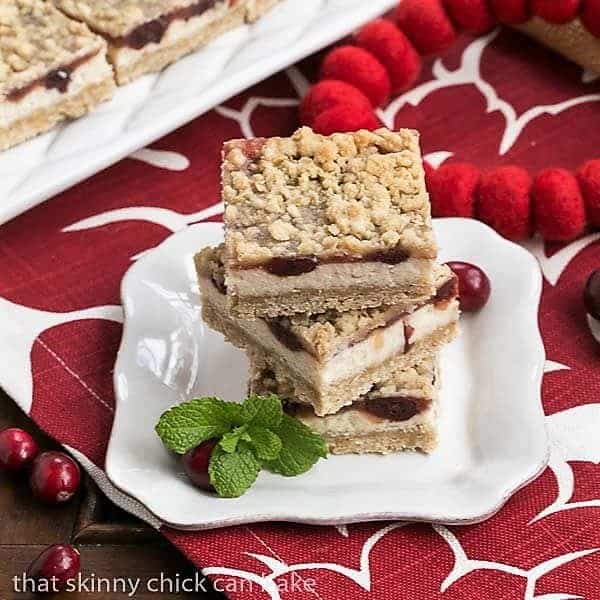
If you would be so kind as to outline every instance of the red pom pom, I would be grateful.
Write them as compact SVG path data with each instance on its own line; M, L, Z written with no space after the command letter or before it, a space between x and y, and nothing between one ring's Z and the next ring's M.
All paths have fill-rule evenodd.
M577 175L581 190L585 201L588 218L592 226L596 227L600 227L600 159L591 160L583 164L578 170Z
M402 0L396 11L396 17L398 25L413 43L421 54L429 54L442 52L455 42L456 34L449 18L445 12L441 0Z
M355 107L346 105L338 105L325 111L316 117L313 124L313 129L318 133L325 135L330 135L337 132L343 132L356 131L360 129L364 129L373 130L379 128L381 125L376 116L370 108L360 110Z
M479 170L474 165L467 163L454 163L448 165L444 165L430 175L427 181L431 201L432 213L434 217L459 217L472 218L474 210L474 196L480 176Z
M531 13L529 4L529 0L490 0L491 7L498 20L502 23L512 25L523 24L531 18Z
M584 202L575 176L565 169L549 168L540 172L534 179L532 190L534 221L536 231L540 233L544 239L554 241L569 241L578 237L584 231L586 220Z
M564 24L573 20L576 16L579 10L580 0L532 0L532 10L534 14L551 23L558 24Z
M497 168L482 175L477 194L477 202L476 207L479 218L505 237L512 240L518 240L526 238L530 233L530 198L531 178L524 169L514 166L505 166Z
M387 101L390 95L391 86L390 79L383 65L369 52L363 49L352 46L342 46L333 50L326 56L321 69L321 79L338 79L353 85L364 93L370 100L373 106L381 106Z
M371 102L362 92L355 87L345 82L336 80L324 80L312 86L301 102L300 109L300 122L304 125L312 126L316 117L321 113L329 109L342 104L355 107L358 110L371 111Z
M406 36L390 21L383 19L377 19L368 24L359 31L356 38L357 44L374 55L386 68L391 81L392 93L397 94L411 87L417 79L421 69L421 61L420 57Z
M496 20L494 15L488 6L487 0L444 0L444 5L453 22L459 27L473 34L480 35L488 32L496 26Z
M600 37L600 0L584 0L582 9L580 14L580 18L584 25L591 34L597 37Z

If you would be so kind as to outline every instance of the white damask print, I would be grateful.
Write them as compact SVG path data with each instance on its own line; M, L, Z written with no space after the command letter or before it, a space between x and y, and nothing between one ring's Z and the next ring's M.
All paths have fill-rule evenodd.
M578 406L547 416L546 421L551 447L549 466L555 476L558 488L557 496L553 503L541 511L531 522L534 522L557 512L579 508L600 507L600 498L577 502L570 502L575 486L574 473L568 461L582 461L600 464L600 404L587 404Z
M516 111L510 103L500 98L494 87L483 78L480 67L483 52L498 34L498 30L475 40L464 51L460 67L453 71L446 68L441 59L436 59L432 71L435 78L410 90L397 98L384 109L378 110L378 115L387 128L393 128L398 111L406 105L417 106L431 94L441 89L462 85L473 85L486 99L488 113L499 111L505 119L505 130L499 148L499 155L504 155L511 149L527 125L542 115L549 114L555 116L579 104L600 101L600 94L590 94L573 98L556 104L535 106L518 116Z
M38 310L10 302L0 296L0 326L3 342L0 346L0 363L4 366L2 384L7 393L14 398L25 412L29 414L31 407L33 386L30 356L34 343L40 343L53 358L93 396L112 413L112 408L90 388L77 374L72 371L56 353L39 339L40 335L50 328L79 320L92 319L102 319L122 323L122 310L120 306L100 306L72 312L60 313Z
M567 593L556 593L536 596L535 591L538 580L545 575L570 562L597 552L600 548L593 548L560 555L543 562L528 570L515 566L498 562L483 560L472 559L468 557L457 537L446 527L439 525L433 525L433 528L451 548L455 561L452 570L442 583L440 591L444 592L463 577L471 573L481 570L492 570L499 571L526 579L526 587L522 600L564 600L580 598L580 596Z
M556 285L561 275L572 260L583 250L590 245L600 240L600 232L596 232L582 237L567 245L550 257L547 257L544 242L538 235L521 244L532 253L538 261L544 278L552 285Z
M189 160L182 154L176 152L147 148L143 148L130 155L130 158L137 160L156 167L172 171L182 171L187 169L190 164Z
M370 564L370 553L379 540L392 531L408 525L408 523L401 522L391 524L378 530L366 540L362 547L360 558L360 569L354 569L332 562L323 562L287 564L278 558L254 553L245 553L261 562L269 568L271 572L265 575L261 575L251 571L225 567L210 567L203 569L203 573L208 576L221 576L238 577L259 584L270 596L272 600L282 600L275 579L291 573L309 570L323 570L335 572L351 580L365 591L371 591L372 586Z

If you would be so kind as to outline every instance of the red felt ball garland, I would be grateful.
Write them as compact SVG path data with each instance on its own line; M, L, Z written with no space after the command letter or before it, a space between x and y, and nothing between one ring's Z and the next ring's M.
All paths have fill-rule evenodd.
M455 41L459 29L475 34L484 34L499 24L522 25L534 15L555 24L567 23L578 17L592 35L600 38L600 0L402 0L394 14L394 20L377 19L364 26L355 36L353 44L335 48L326 55L320 71L321 81L312 86L300 105L300 122L325 135L337 132L381 127L374 109L385 104L391 97L410 89L421 72L421 55L444 51ZM448 163L436 169L424 162L426 180L431 199L432 213L434 217L475 217L485 222L508 239L522 240L536 231L549 241L569 241L581 235L588 226L600 227L600 159L586 162L573 174L563 169L553 168L542 170L533 180L525 170L517 166L507 165L482 173L474 165L467 163Z

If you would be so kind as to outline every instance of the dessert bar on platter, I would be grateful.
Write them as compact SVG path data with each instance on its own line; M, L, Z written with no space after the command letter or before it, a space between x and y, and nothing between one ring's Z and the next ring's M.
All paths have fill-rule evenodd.
M437 439L437 425L439 370L436 356L420 360L410 367L396 370L384 381L375 385L349 406L343 408L336 414L318 417L310 406L298 402L293 387L285 377L281 377L271 369L265 357L252 354L251 361L249 391L261 395L277 394L284 402L284 410L306 424L325 438L331 452L335 454L358 453L387 453L405 450L418 450L429 452L436 447Z
M121 85L148 73L158 71L213 39L219 35L244 23L249 6L248 0L53 0L60 9L70 16L84 22L107 41L109 59L115 70L117 82ZM252 16L257 19L261 12L257 7Z
M112 70L107 61L105 40L91 32L87 26L67 18L50 3L39 0L0 0L0 151L50 129L63 119L79 117L113 94L115 86Z
M437 256L417 132L405 129L395 132L384 129L323 136L303 127L289 138L234 140L224 145L222 175L226 250L224 260L229 308L235 316L245 318L272 317L284 314L324 312L329 309L344 311L387 304L411 305L434 294L433 265Z
M281 0L0 0L0 151L9 148L50 129L64 119L80 117L114 94L115 83L124 84L147 73L159 71L183 56L206 44L224 32L259 18Z
M223 246L213 249L206 249L197 255L196 262L202 298L202 313L204 321L212 328L223 333L231 343L243 349L254 350L269 356L273 368L287 377L299 402L311 403L317 415L332 414L369 390L373 384L383 382L394 368L404 368L415 362L415 357L431 354L454 337L458 318L457 279L448 267L436 265L434 269L434 293L408 306L387 305L341 312L333 309L323 313L305 314L250 320L236 318L228 311L223 262Z

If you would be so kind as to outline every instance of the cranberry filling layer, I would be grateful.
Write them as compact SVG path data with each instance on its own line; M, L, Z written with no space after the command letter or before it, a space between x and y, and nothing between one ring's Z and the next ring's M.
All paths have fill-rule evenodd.
M97 55L97 50L59 67L49 72L45 75L29 83L25 86L11 91L7 94L7 100L13 102L19 102L36 88L43 87L48 90L55 89L62 93L66 93L74 71Z
M344 412L350 410L360 410L376 417L390 421L399 422L406 421L419 414L426 411L431 406L431 399L406 396L390 396L386 397L366 398L355 402L351 405L342 408L339 412ZM284 404L284 411L293 416L309 415L312 411L309 406L287 400Z
M245 266L237 267L241 270L258 268L280 277L299 276L313 271L320 265L365 262L363 263L376 262L392 265L396 265L407 261L410 257L409 253L400 248L392 248L392 249L374 252L363 256L341 255L334 255L326 257L308 256L302 256L286 258L284 257L275 257L264 263L259 265Z
M186 21L194 17L201 15L215 6L218 0L199 0L193 4L176 9L155 19L142 24L135 28L126 35L118 37L109 37L113 46L120 47L128 47L134 49L139 50L152 43L160 43L165 33L172 22L178 20ZM234 0L230 4L235 4Z
M401 396L391 396L385 397L368 398L355 404L355 407L374 415L380 418L392 421L405 421L420 413L425 411L432 404L430 399Z

